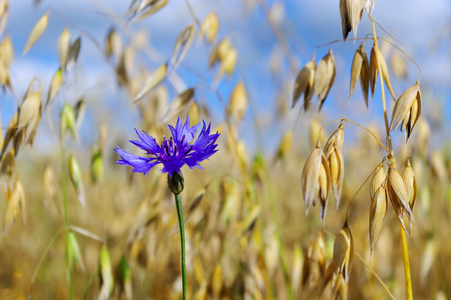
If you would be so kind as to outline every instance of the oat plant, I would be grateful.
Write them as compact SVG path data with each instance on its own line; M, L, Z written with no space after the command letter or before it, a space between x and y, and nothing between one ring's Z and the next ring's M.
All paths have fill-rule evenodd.
M419 80L396 98L391 82L386 61L379 46L381 39L376 35L375 21L372 14L375 1L341 0L339 5L343 32L343 41L345 41L350 31L354 32L354 41L358 40L357 29L362 15L366 11L372 26L372 34L364 38L355 53L351 68L350 97L354 93L358 79L367 108L369 93L374 98L377 80L381 88L381 99L377 101L382 105L385 131L385 144L381 142L372 131L351 120L339 119L328 123L319 130L340 120L339 128L332 134L322 149L319 136L315 148L305 162L301 177L301 188L307 214L310 207L319 202L320 219L325 227L325 222L329 193L331 189L338 209L343 185L345 165L341 151L344 141L344 123L354 124L367 131L380 145L385 151L380 164L370 173L371 183L371 199L369 219L370 258L380 233L387 209L387 202L390 201L398 219L400 231L406 286L406 299L412 299L412 284L406 235L412 236L412 224L415 224L413 211L417 190L415 176L409 160L402 174L397 169L391 134L399 128L405 132L406 145L422 112L422 99ZM300 70L296 79L293 95L293 107L300 96L304 95L303 109L307 111L311 105L313 94L318 97L318 112L320 111L333 84L336 76L333 52L331 47L329 53L322 58L315 67L315 57ZM354 252L354 244L348 217L354 197L348 204L344 225L336 237L332 263L320 273L324 283L320 293L330 281L333 298L347 296L346 283L349 279ZM390 122L385 94L386 88L395 102L393 108ZM373 41L370 57L366 54L364 46L367 41ZM312 280L308 265L304 269L308 278ZM410 59L405 53L393 44L389 43L403 54ZM388 164L388 172L384 172L384 163ZM410 227L406 226L406 219ZM333 45L336 41L327 45Z

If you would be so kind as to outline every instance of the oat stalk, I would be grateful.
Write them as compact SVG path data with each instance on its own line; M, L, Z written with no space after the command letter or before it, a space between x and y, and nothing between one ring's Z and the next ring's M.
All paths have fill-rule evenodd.
M404 267L405 272L406 288L406 293L407 299L412 300L413 298L411 277L407 243L405 233L400 222L399 221L401 239L402 243L402 248ZM379 77L381 89L381 93L383 109L385 125L387 138L387 142L389 147L390 153L393 153L393 149L389 129L388 116L386 107L385 94L382 74L380 66L378 66ZM374 43L377 48L377 38L373 19L371 16L371 20L374 42Z

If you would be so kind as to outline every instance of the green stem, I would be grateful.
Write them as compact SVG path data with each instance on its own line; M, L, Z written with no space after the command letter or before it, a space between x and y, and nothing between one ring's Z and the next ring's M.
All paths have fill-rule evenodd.
M183 300L186 300L186 294L187 288L186 277L185 256L185 237L184 224L183 215L182 200L180 194L176 195L175 196L175 200L177 209L177 213L179 222L180 235L181 243L181 258L182 270L183 292Z
M69 228L68 212L67 195L67 191L66 174L66 170L65 153L63 148L61 151L61 161L62 175L61 173L62 181L62 187L63 199L64 213L64 217L66 228Z
M64 214L65 226L67 230L70 230L69 227L68 211L67 190L66 173L66 169L65 152L63 147L62 146L61 153L61 161L62 175L61 173L62 181L62 188L63 198ZM73 292L72 275L72 271L70 266L68 265L68 269L69 299L72 300L73 298Z

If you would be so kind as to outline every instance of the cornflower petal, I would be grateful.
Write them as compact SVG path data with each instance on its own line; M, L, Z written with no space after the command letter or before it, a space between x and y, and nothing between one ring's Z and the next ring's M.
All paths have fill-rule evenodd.
M168 125L172 135L168 140L165 136L162 143L159 146L154 138L150 136L144 131L140 132L136 129L135 130L139 140L129 140L132 144L145 151L147 156L144 157L131 154L118 147L115 151L122 157L116 163L134 167L133 172L140 172L147 175L151 168L158 164L163 164L162 172L172 174L175 172L181 173L181 169L185 164L192 169L195 167L202 169L199 163L218 151L216 142L220 134L216 132L215 134L210 134L211 123L207 126L204 120L202 129L197 138L192 145L190 143L195 137L199 124L190 127L190 120L188 116L183 125L179 116L175 127Z

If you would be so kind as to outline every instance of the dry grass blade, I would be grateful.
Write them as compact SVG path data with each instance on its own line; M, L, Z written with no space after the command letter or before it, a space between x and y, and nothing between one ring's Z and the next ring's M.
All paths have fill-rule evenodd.
M248 97L246 89L242 81L238 82L231 94L229 102L229 106L227 112L230 116L231 116L236 120L242 120L245 114L248 104Z
M385 186L386 185L378 187L371 200L370 212L369 217L369 228L370 250L370 258L382 228L383 222L385 218L387 207L387 202Z
M350 99L354 93L356 84L358 79L360 78L360 83L363 96L367 107L368 107L368 97L370 78L370 68L365 50L364 49L364 41L362 43L356 52L354 56L351 69L350 90Z
M66 26L65 28L58 39L57 47L58 51L58 56L60 64L61 69L64 70L66 65L70 47L70 33Z
M389 128L390 132L395 131L402 123L401 130L402 131L406 129L406 143L409 138L412 131L417 121L421 114L422 98L419 84L418 80L417 83L406 90L399 98L395 103Z
M312 60L307 63L299 72L296 78L293 91L292 108L295 106L298 101L300 96L304 93L304 100L303 102L304 110L308 110L313 94L314 90L315 68L316 68L314 60L314 55Z
M155 87L163 80L166 75L167 66L167 62L156 69L154 73L149 77L141 91L136 95L133 101L134 101L135 104L137 101L141 100L144 95L145 95Z
M22 55L26 54L28 51L37 40L42 34L45 30L48 23L49 13L48 10L42 18L36 23L31 32L26 42Z
M334 82L336 73L335 68L335 62L332 50L330 49L328 54L323 57L318 64L316 71L315 77L315 81L314 90L316 95L318 95L318 112L320 111L329 92Z
M195 31L194 26L194 24L191 24L182 31L177 38L173 51L171 59L171 62L173 69L176 69L188 51L192 43L194 36Z

